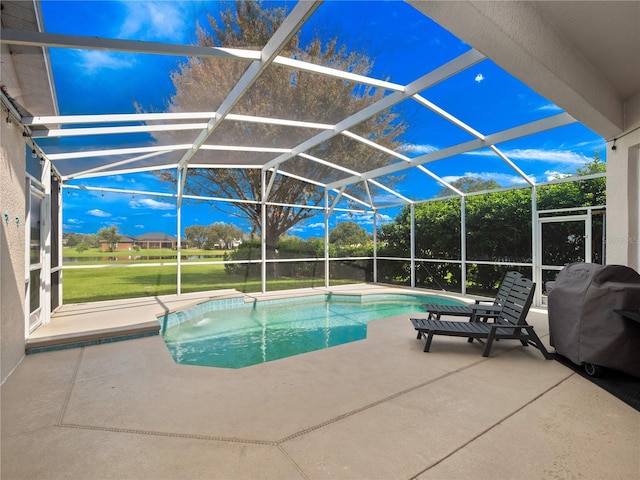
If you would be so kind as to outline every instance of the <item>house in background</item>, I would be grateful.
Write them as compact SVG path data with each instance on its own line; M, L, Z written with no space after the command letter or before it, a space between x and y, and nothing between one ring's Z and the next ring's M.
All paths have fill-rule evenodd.
M155 232L133 236L121 235L121 237L112 251L133 251L137 247L140 249L177 249L177 237L168 234ZM110 250L108 242L101 242L101 248L104 252ZM181 244L182 248L187 248L187 243L183 241Z
M141 249L176 249L177 247L178 241L176 237L165 233L152 232L139 235L134 237L134 243ZM181 248L187 248L187 242L181 242Z
M130 236L122 235L116 244L112 251L132 251L135 242L135 238ZM110 246L108 242L101 242L101 251L111 251Z

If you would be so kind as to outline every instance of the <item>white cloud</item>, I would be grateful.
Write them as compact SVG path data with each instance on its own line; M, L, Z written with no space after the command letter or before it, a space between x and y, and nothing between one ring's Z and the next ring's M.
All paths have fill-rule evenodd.
M171 213L166 213L161 216L164 218L173 218L177 216L177 214Z
M543 173L546 177L547 181L555 180L555 179L568 177L572 175L570 174L551 170L548 170Z
M307 225L307 228L324 228L324 223L322 222L317 222L319 223L315 223Z
M120 35L126 38L136 38L142 40L186 40L183 35L187 21L191 26L195 25L195 12L191 12L182 7L180 2L163 1L151 2L128 1L122 3L127 9L126 17L120 29Z
M354 214L344 213L337 217L338 221L349 222L347 221L355 222L361 225L373 225L373 213L369 212L364 213L352 213ZM390 216L377 213L377 223L379 224L386 223L392 220Z
M107 212L103 211L99 209L94 209L87 212L89 215L99 217L111 217L111 214Z
M569 167L576 167L584 165L592 159L580 153L578 153L568 150L523 149L515 149L511 150L501 150L506 157L512 160L535 161L559 164L565 165ZM466 155L474 155L496 157L493 152L486 150L476 150L478 151L467 152Z
M136 224L134 228L141 229L145 227L146 226L142 224L138 224L137 226Z
M152 199L145 199L135 200L136 199L129 201L129 207L135 209L145 208L149 209L158 210L175 210L175 205L170 203L157 201Z
M83 68L86 73L93 73L99 70L107 69L114 70L119 70L133 67L135 62L131 54L125 54L117 52L111 52L92 50L94 51L79 51L75 54L79 57L79 63L81 63Z
M542 111L551 111L555 112L562 111L562 109L556 105L551 103L540 106L540 107L535 110Z
M73 218L71 218L66 221L70 224L76 225L83 224L84 222L80 220Z
M474 79L478 84L484 80L484 77L482 73L478 73Z
M399 149L400 152L411 153L423 154L430 153L438 149L432 145L424 144L421 145L417 144L404 144Z
M403 200L396 196L391 194L381 193L373 196L373 203L376 205L388 205L386 206L393 205L402 204Z
M522 160L540 161L554 163L559 163L567 165L582 166L592 159L582 154L566 150L554 150L532 149L515 149L507 152L503 152L508 158Z

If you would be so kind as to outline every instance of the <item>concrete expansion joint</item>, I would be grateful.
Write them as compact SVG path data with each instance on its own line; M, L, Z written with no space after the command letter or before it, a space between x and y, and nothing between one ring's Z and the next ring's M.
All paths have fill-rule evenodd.
M71 377L69 385L67 389L63 403L56 422L56 425L61 425L69 402L71 397L72 393L83 356L85 347L81 347L77 358L73 373Z
M301 466L293 459L283 447L282 445L278 445L277 447L280 452L291 464L298 472L303 479L308 480L309 480L309 478L305 473Z
M213 441L235 443L252 444L272 446L277 446L277 442L264 440L244 439L229 437L220 437L198 434L181 433L131 429L112 427L106 427L85 425L73 424L60 424L59 427L108 432L153 436L194 439L198 440Z
M133 429L64 423L63 419L69 402L84 353L84 347L81 347L74 370L56 425L57 427L139 435L194 439L198 440L248 444L272 446L276 446L289 458L281 444L304 435L395 399L472 367L490 359L484 358L463 367L410 387L381 399L340 415L321 423L302 430L275 441L269 440L234 438L236 437L222 437L198 434Z
M571 374L557 382L529 401L497 421L495 423L479 433L466 442L451 451L447 454L443 456L434 463L412 476L410 480L415 480L434 467L438 465L477 440L493 430L515 415L547 394L577 374L575 372L571 372Z
M63 428L82 429L96 431L179 438L183 438L199 440L272 446L276 446L288 459L289 457L283 447L284 443L363 412L430 385L455 374L469 369L491 359L482 356L479 360L426 381L420 383L348 412L344 413L313 426L309 427L277 440L268 440L237 438L185 433L134 429L65 423L63 421L68 404L70 400L83 357L85 348L81 346L74 369L56 425ZM553 388L567 380L567 377L541 394L530 402L508 415L472 439L468 443L472 442L536 400ZM290 459L294 466L301 471L292 459ZM452 451L448 456L456 452Z
M276 442L279 445L288 441L342 420L395 399L412 392L462 371L489 360L487 357L463 367L444 374L435 378L426 381L366 405L328 420L320 424L313 426L290 435Z

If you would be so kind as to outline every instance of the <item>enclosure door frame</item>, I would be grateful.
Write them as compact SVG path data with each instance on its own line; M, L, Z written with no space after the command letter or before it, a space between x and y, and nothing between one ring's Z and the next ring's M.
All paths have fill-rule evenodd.
M575 222L582 222L584 235L584 262L589 263L593 263L593 248L592 244L593 232L593 211L603 211L603 240L606 223L606 208L603 206L595 206L550 210L542 210L537 212L537 227L535 232L536 258L534 265L534 281L538 285L535 296L535 305L543 305L543 292L544 288L543 281L545 271L560 271L566 265L551 265L543 264L543 253L544 249L543 240L543 228L544 224ZM602 252L602 264L606 263L606 252L603 245ZM563 214L554 216L552 214ZM552 216L542 216L550 214Z

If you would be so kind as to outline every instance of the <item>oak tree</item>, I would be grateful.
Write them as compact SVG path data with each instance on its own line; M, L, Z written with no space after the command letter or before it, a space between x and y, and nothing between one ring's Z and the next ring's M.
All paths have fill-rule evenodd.
M278 238L294 226L316 215L318 210L305 207L321 205L325 191L305 179L324 184L344 177L345 173L322 163L297 156L281 164L266 201L275 204L267 206L266 224L262 226L261 201L261 168L197 168L198 164L212 163L261 165L279 154L235 152L201 149L191 160L185 187L185 194L209 197L242 200L234 203L211 202L214 208L249 219L254 232L265 230L268 251L274 252ZM271 64L233 107L232 113L237 114L320 123L332 125L382 98L385 92L381 89L279 65ZM207 46L261 49L286 17L287 10L268 1L240 0L215 15L208 15L208 25L197 27L198 45ZM216 111L248 66L244 62L222 58L188 58L171 76L175 89L168 106L170 112ZM317 134L320 130L261 123L224 120L205 142L212 145L250 146L292 148ZM363 52L351 51L336 38L327 38L326 33L317 32L303 42L300 34L295 35L281 52L281 56L314 63L366 76L371 70L374 61ZM343 135L337 135L306 152L314 157L356 171L369 170L389 163L388 155ZM400 145L399 138L407 126L389 111L372 116L350 131L393 150ZM176 131L155 134L159 143L189 143L194 140L193 133ZM157 174L166 180L176 182L176 172L167 171ZM364 196L362 185L351 187L350 194ZM267 182L271 181L272 172L267 172ZM296 178L279 173L294 173Z

